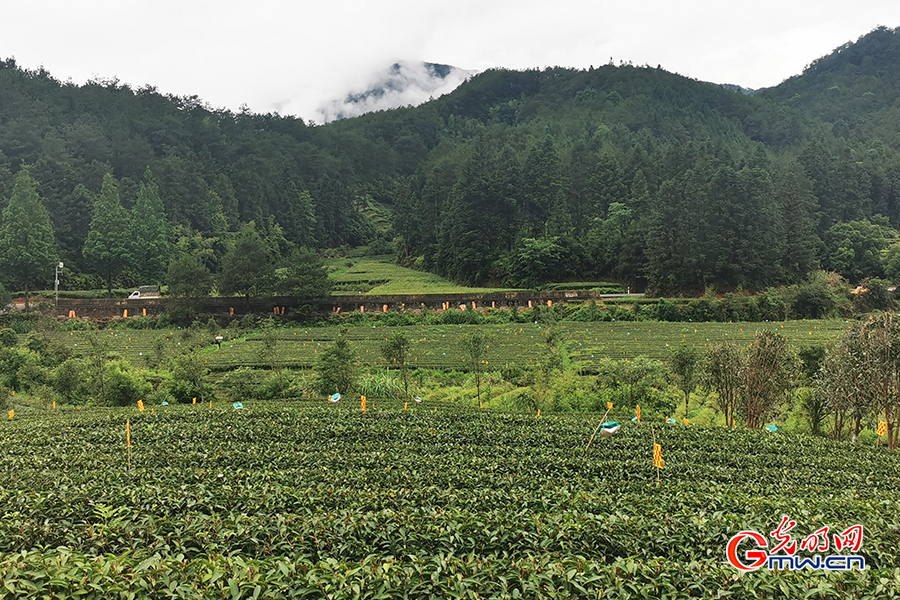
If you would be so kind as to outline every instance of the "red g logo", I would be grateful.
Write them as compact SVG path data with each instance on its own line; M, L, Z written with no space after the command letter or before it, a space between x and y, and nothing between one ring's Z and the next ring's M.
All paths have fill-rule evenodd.
M726 554L728 562L734 567L742 571L753 571L761 567L768 560L768 553L758 550L748 550L746 553L746 560L753 561L749 564L744 563L737 557L737 548L741 541L749 537L755 541L759 547L763 548L767 547L767 542L764 536L755 531L741 531L732 537L729 541L727 547Z

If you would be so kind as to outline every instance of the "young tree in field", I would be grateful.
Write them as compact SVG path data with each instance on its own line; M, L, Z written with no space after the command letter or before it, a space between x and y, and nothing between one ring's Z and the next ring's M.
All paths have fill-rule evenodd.
M131 219L121 204L117 184L111 173L104 176L100 194L95 202L88 235L82 251L84 258L93 265L94 270L103 277L107 284L108 295L112 297L112 280L121 273L124 268L134 263Z
M106 367L110 357L110 337L98 331L91 331L87 337L88 348L84 363L86 373L90 381L90 390L95 400L102 402L107 398Z
M891 311L870 317L846 330L838 347L835 371L843 373L844 385L848 391L845 401L847 413L854 419L854 439L858 436L862 419L874 410L884 411L889 448L894 449L897 445L897 437L900 432L900 401L897 391L900 380L900 323Z
M700 373L700 362L701 354L697 349L682 342L672 354L670 361L671 369L676 378L678 387L685 393L685 415L687 415L689 408L689 401L690 393L697 385Z
M802 372L806 389L803 398L803 407L808 416L812 435L821 435L822 424L826 418L828 406L823 395L815 384L825 359L827 352L826 345L816 344L809 346L805 346L797 352L802 364Z
M404 387L404 400L409 401L408 382L408 356L410 348L410 343L407 337L399 331L394 331L382 344L381 350L383 358L387 361L389 368L399 368L401 371L401 375Z
M37 183L31 176L27 168L22 168L16 178L9 203L3 211L0 227L0 273L4 282L14 288L23 290L25 295L26 309L30 308L29 295L34 286L52 281L54 276L54 268L58 259L57 249L49 213L40 201L37 190Z
M147 169L137 197L137 201L132 211L132 222L134 227L133 238L135 250L135 267L144 283L159 283L165 276L173 248L174 231L167 219L158 188L149 169Z
M271 317L262 322L262 330L260 340L261 344L257 352L258 359L272 371L276 373L278 379L280 392L283 398L284 386L282 371L277 361L278 355L278 331Z
M475 377L477 394L477 398L480 403L480 395L481 377L484 365L484 358L487 348L487 337L481 332L476 331L471 334L466 334L460 341L460 346Z
M832 438L841 440L851 412L850 399L858 393L858 381L861 373L859 366L847 361L848 357L839 345L832 348L825 357L821 368L814 382L814 387L816 394L824 404L825 408L832 418Z
M245 296L248 303L251 295L256 295L265 291L272 285L274 271L273 263L266 244L256 227L255 223L251 221L243 226L222 258L219 274L219 291L224 294L237 294Z
M897 448L900 435L900 394L896 393L900 385L900 323L893 312L887 312L867 318L860 325L866 345L866 355L869 365L867 369L868 374L866 385L873 393L872 406L878 410L884 412L887 429L888 447L893 450Z
M747 427L752 428L761 428L764 420L773 414L783 400L792 383L793 376L796 371L796 358L788 347L787 339L777 333L767 331L757 333L748 354L745 372L745 383L743 411Z
M560 330L551 325L545 328L543 333L544 349L541 356L536 360L533 368L534 380L532 388L533 402L531 408L536 411L546 404L551 397L554 379L563 371L564 365L563 357L565 349L561 341L562 337Z
M719 409L725 416L726 426L730 426L734 421L737 408L742 394L747 363L746 355L736 344L730 343L714 344L708 348L703 372L703 381L705 386L716 392L718 396L717 405Z
M185 351L172 359L171 368L174 384L171 390L173 396L181 403L190 403L195 396L200 403L212 400L214 395L212 387L207 378L209 371L202 356L193 351Z
M334 346L326 349L320 353L317 367L318 379L317 385L318 391L324 394L331 394L338 392L345 395L350 393L355 389L356 375L355 354L349 343L342 335L336 338Z

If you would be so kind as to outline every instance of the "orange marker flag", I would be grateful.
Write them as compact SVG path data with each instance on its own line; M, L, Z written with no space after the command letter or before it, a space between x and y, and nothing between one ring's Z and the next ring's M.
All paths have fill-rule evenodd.
M659 469L663 469L663 462L661 454L661 446L654 443L653 460L655 467Z
M126 445L129 449L131 445L130 425L130 421L128 419L126 422Z
M608 410L611 410L613 407L613 403L611 402L607 402L607 406Z
M878 423L877 431L877 435L881 436L885 436L886 434L887 427L887 423L883 421L882 421Z

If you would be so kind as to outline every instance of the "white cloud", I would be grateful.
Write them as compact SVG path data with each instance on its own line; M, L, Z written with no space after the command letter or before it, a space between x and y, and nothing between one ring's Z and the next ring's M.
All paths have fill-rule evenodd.
M417 106L432 98L436 98L453 90L476 72L454 67L446 74L437 74L433 68L429 68L426 62L400 61L391 67L373 74L366 82L357 85L342 98L325 103L318 111L317 120L326 122L341 118L348 118L370 112L405 106Z

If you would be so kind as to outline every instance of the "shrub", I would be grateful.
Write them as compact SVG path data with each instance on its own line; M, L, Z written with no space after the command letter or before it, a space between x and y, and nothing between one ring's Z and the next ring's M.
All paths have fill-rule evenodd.
M102 399L105 404L117 406L128 406L136 404L138 400L142 400L152 392L152 385L129 363L122 360L114 360L107 363L104 370L106 398Z
M15 330L8 327L0 329L0 348L10 348L14 347L18 345L18 337Z

